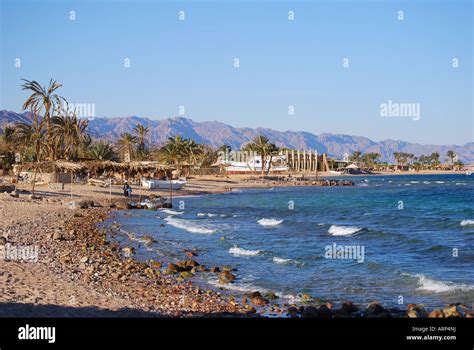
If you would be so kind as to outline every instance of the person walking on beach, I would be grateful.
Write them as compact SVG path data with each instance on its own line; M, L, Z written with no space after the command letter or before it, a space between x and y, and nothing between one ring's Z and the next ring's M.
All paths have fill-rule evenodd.
M131 197L131 188L127 181L126 180L123 186L123 193L125 197Z

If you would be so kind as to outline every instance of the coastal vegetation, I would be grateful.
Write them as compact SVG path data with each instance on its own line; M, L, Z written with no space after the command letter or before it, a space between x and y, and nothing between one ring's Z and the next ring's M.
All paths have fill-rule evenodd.
M32 123L22 122L5 128L0 136L0 168L8 170L17 162L39 162L49 160L58 160L77 161L86 159L100 161L157 161L177 168L181 171L185 168L200 168L215 165L219 157L219 152L231 149L225 145L217 149L204 144L200 144L191 138L187 139L178 134L169 138L165 144L161 145L151 143L151 131L148 125L137 124L128 132L123 132L117 142L113 143L107 140L95 139L88 132L88 120L79 117L74 109L69 108L67 100L59 94L62 84L51 79L46 87L35 81L23 80L22 89L30 93L23 105L23 110L32 112ZM440 153L434 152L429 155L418 155L402 152L393 152L394 165L379 161L381 155L375 152L363 153L357 150L348 157L348 161L356 163L362 168L372 170L379 170L392 167L400 169L428 170L461 168L463 164L454 151L450 150L446 154L446 162L442 165ZM258 135L242 147L241 151L252 152L261 157L262 164L271 164L268 168L262 166L261 175L270 172L273 157L285 149L279 149L266 135Z

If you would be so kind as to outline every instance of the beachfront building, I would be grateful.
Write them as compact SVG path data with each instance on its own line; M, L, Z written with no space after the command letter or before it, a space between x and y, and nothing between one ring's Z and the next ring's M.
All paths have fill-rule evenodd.
M243 154L238 156L234 159L221 159L220 162L224 167L227 174L239 174L254 173L256 172L261 173L263 164L261 156L257 155L252 155L245 152L238 152ZM289 169L283 156L278 155L267 159L265 163L264 170L266 173L273 172L287 172Z
M278 155L268 156L264 166L261 156L252 152L238 151L232 151L220 157L219 162L224 168L226 173L231 174L240 174L261 173L263 166L265 173L315 173L319 171L329 171L328 157L324 153L319 155L316 150L281 150Z

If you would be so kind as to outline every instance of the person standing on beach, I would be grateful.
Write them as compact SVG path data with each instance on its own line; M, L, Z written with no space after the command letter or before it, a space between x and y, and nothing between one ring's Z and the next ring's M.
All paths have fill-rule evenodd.
M124 197L129 197L129 187L130 187L127 181L125 181L123 187L123 193Z

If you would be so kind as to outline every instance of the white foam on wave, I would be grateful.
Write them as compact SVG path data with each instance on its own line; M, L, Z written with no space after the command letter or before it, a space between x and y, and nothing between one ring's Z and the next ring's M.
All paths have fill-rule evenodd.
M187 231L193 233L211 234L217 231L215 230L217 229L211 228L211 227L199 224L190 220L180 219L172 217L168 217L164 219L171 225L177 228L179 228Z
M441 184L446 183L443 181L434 181L436 182L434 183Z
M202 217L206 216L209 217L213 217L218 216L218 214L208 213L198 213L197 216ZM222 216L224 215L219 215Z
M161 212L171 215L181 215L185 212L180 212L169 209L160 209L160 213Z
M237 257L240 256L254 256L259 254L260 252L260 250L249 250L235 246L231 248L230 248L228 252L231 254L232 254Z
M221 283L217 280L213 280L208 281L210 285L214 286L215 287L233 291L243 292L244 293L253 292L257 291L263 294L264 293L268 293L269 291L270 290L264 288L253 285L249 283L239 283L225 284Z
M462 220L460 223L461 226L467 226L474 225L474 220L468 219L466 220Z
M363 229L359 227L349 226L341 226L333 225L329 228L328 233L334 236L345 236L352 235L362 230Z
M275 226L280 224L284 221L283 220L279 220L271 218L270 219L266 218L262 218L257 221L260 225L265 226Z
M417 274L413 276L418 278L418 283L419 287L416 289L419 290L430 291L436 293L443 293L457 291L461 291L466 292L474 289L474 285L469 285L462 283L457 283L446 281L440 281L428 278L428 277L422 274Z
M467 184L462 182L458 182L454 184L458 186L463 186Z
M278 264L284 264L288 263L292 261L292 259L286 259L277 257L273 257L272 261Z

